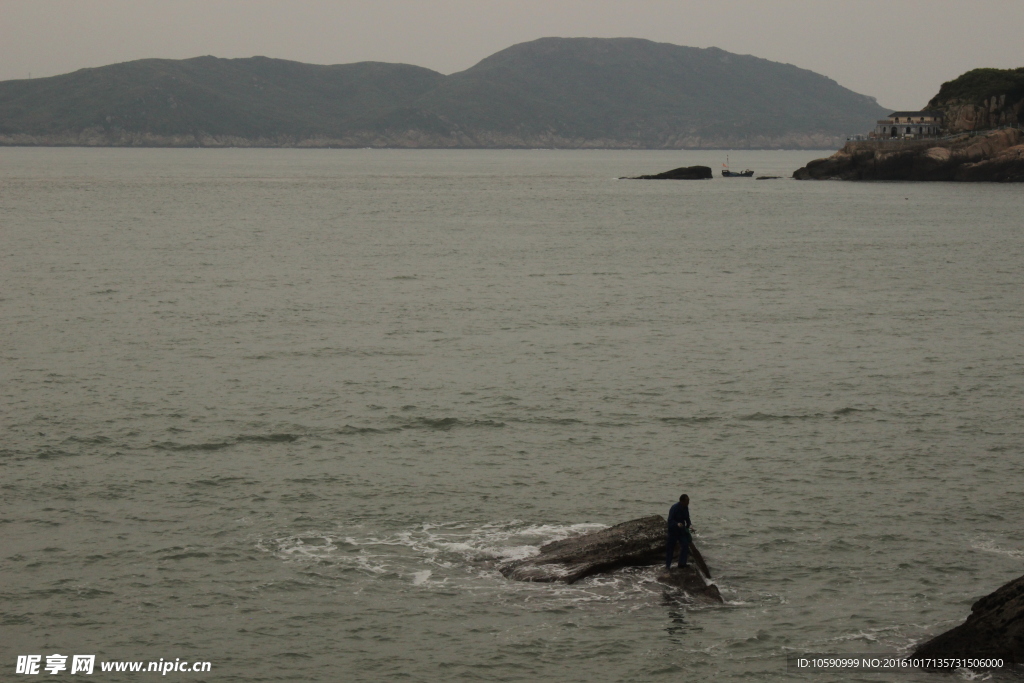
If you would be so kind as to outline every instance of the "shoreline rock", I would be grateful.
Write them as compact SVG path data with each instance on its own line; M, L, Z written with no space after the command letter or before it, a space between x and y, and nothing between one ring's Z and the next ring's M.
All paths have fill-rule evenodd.
M1024 664L1024 575L974 602L971 612L964 623L929 640L916 648L912 658L1000 658L1009 663Z
M981 182L1024 182L1024 130L1008 128L977 136L966 135L946 140L870 141L850 142L830 157L812 161L792 174L794 178L800 180L893 180Z

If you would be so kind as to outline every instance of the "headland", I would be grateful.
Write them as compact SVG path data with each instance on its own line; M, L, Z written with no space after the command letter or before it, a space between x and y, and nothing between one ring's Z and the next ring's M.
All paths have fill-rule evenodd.
M793 173L795 179L954 181L971 182L1024 182L1024 68L1018 69L974 69L943 85L922 111L897 111L878 121L873 131L850 140L831 157L815 160Z
M879 140L851 141L830 157L815 160L794 172L793 177L799 180L899 180L927 181L1000 182L1024 182L1024 131L1016 128L1006 128L977 134L964 133L943 139Z

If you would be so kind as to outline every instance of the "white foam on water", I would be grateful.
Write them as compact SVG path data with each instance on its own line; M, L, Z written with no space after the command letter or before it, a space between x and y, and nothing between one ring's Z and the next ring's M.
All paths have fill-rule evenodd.
M350 537L339 539L332 534L320 532L308 532L303 534L269 539L263 538L257 540L255 545L258 550L272 554L285 563L324 563L345 566L372 575L379 576L394 572L393 565L398 558L388 553L372 552L365 546L386 545L404 545L399 540L373 539L373 543L364 543ZM348 546L353 549L358 548L358 553L342 552L342 546Z
M505 548L495 551L494 558L503 561L509 561L525 559L539 554L539 548L535 546L525 546L516 546Z
M326 560L351 562L350 554L340 552L339 544L364 551L370 548L398 547L412 549L421 559L443 568L451 568L471 562L488 561L507 561L527 558L538 553L540 545L605 527L605 525L589 523L566 525L534 525L524 526L515 521L501 524L496 523L473 526L460 522L444 524L432 523L386 535L371 535L362 537L315 531L297 535L257 540L256 546L259 550L272 553L284 561Z
M375 562L375 558L382 556L373 556L365 554L360 554L354 557L354 564L360 569L369 573L379 575L390 573L389 565L385 562Z
M444 553L457 555L466 560L490 559L502 561L526 558L536 554L542 544L606 527L599 524L545 525L519 526L515 521L504 524L487 524L476 527L470 527L463 523L441 524L425 524L417 529L402 531L390 536L359 539L347 536L346 542L354 546L383 545L407 546L433 558Z
M256 546L260 551L272 553L283 559L292 560L310 559L315 560L332 555L338 548L333 538L319 532L305 534L272 539L257 539Z
M1012 558L1019 559L1024 558L1024 550L1005 549L998 546L995 542L990 539L978 539L970 541L973 549L1007 556Z
M580 523L569 525L538 525L530 526L520 530L512 530L516 535L523 536L533 536L545 539L545 543L566 538L588 532L607 528L607 525L595 523Z
M504 561L523 559L536 555L544 544L604 528L607 525L588 523L565 525L535 525L524 527L517 527L513 524L507 525L486 525L473 531L480 536L475 546L476 551L493 559Z
M723 595L723 604L728 606L743 607L751 605L752 603L742 600L735 600L725 599Z
M860 632L844 634L838 637L832 638L830 642L841 642L857 640L861 640L872 643L878 643L878 637L871 633L866 633L863 631L858 631Z
M466 590L498 591L503 598L530 609L547 609L592 603L643 602L662 599L665 587L656 581L656 571L650 568L629 568L613 573L590 576L573 584L511 581L501 576L496 567L499 563L532 557L542 545L607 527L601 524L589 523L561 525L511 522L470 525L464 522L431 523L386 534L359 534L360 527L339 528L328 532L309 531L300 534L256 540L257 548L289 563L315 563L353 569L367 577L399 576L408 578L412 585L425 587L444 584ZM733 606L746 605L741 601L730 601Z

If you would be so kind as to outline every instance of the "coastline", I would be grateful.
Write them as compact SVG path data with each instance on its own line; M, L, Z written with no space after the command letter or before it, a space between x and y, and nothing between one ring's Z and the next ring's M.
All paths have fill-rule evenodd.
M814 160L793 173L794 178L800 180L896 180L974 182L1024 182L1024 130L1017 128L1004 128L977 134L966 133L945 139L858 141L850 141L830 157Z
M483 131L452 135L429 134L412 131L400 133L374 132L336 137L278 135L252 138L232 135L212 135L201 132L185 134L161 135L145 132L111 131L96 128L55 134L36 135L25 133L0 134L0 147L215 148L283 148L306 149L344 148L443 149L567 149L648 150L703 150L726 149L765 150L817 150L833 148L845 141L842 137L819 134L793 135L773 137L758 136L727 138L723 137L707 138L688 136L668 137L654 146L647 141L612 138L588 138L551 135L520 135Z

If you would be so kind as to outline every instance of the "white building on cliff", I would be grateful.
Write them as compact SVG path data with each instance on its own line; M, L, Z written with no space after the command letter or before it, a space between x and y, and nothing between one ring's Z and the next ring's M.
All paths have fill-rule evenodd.
M875 128L870 137L877 139L912 139L926 137L936 137L940 134L943 120L943 115L941 111L897 111L889 115L886 119L878 120Z

